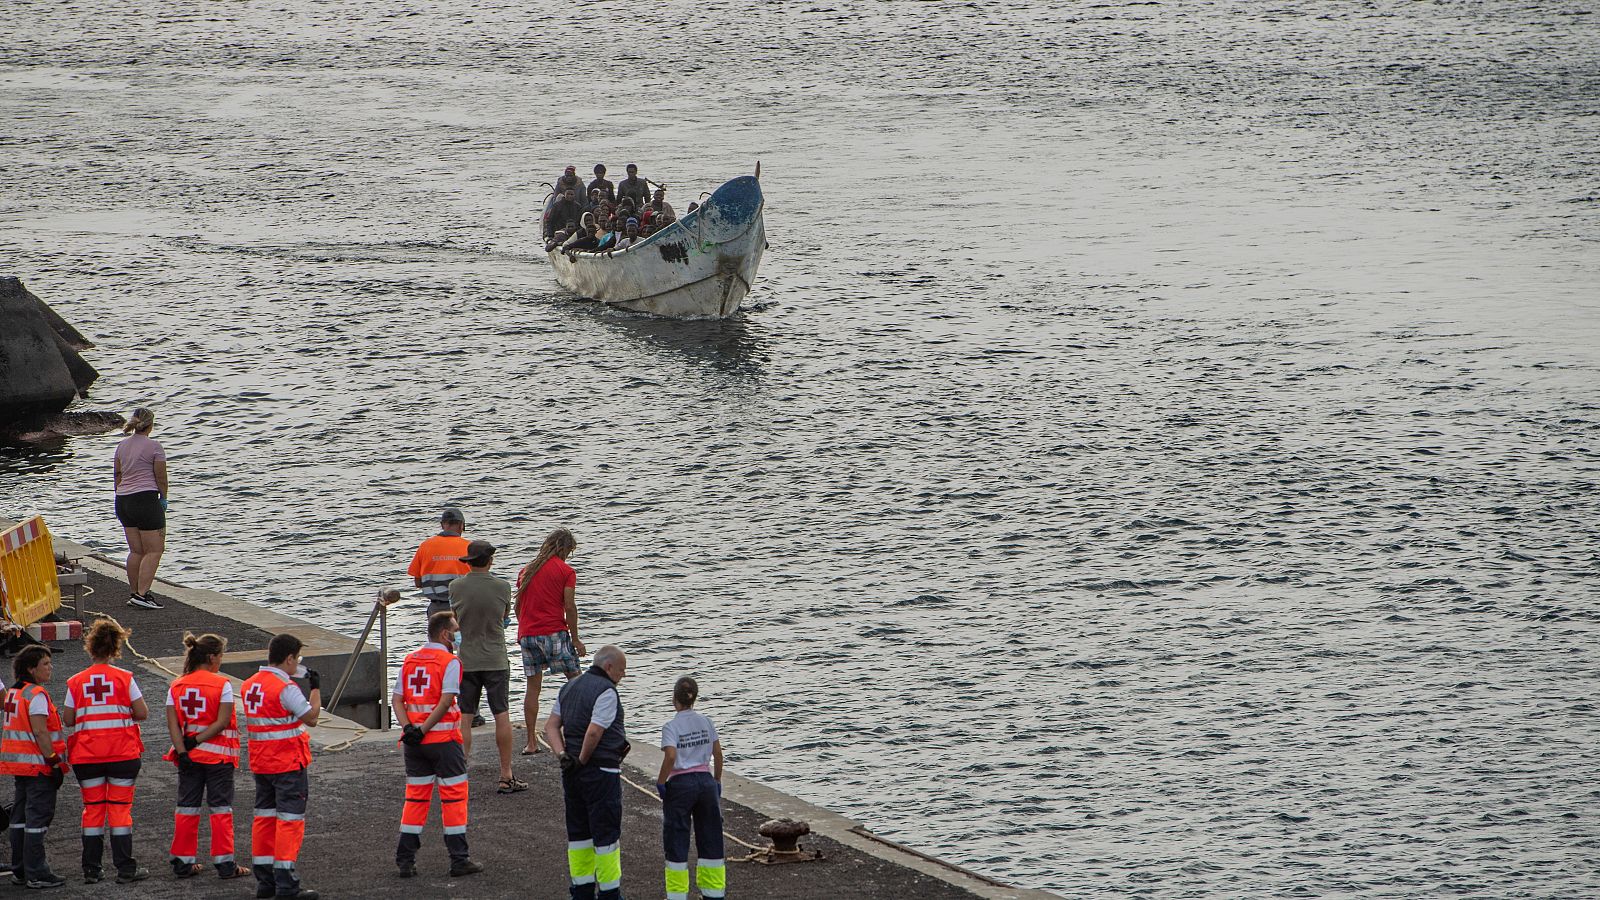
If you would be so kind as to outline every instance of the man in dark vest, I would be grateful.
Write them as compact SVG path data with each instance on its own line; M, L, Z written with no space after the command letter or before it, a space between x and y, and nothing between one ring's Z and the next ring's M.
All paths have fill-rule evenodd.
M625 737L624 714L616 687L626 673L626 656L619 647L607 645L594 654L594 664L587 672L563 686L544 725L545 738L552 748L558 748L565 801L571 900L621 900L620 832L622 815L620 766L630 747Z

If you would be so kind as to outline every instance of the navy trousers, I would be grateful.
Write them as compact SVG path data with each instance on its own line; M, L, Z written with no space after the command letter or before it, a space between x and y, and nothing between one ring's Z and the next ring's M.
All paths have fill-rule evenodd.
M9 831L14 875L23 875L25 880L38 880L52 875L45 853L45 835L53 819L58 791L63 781L56 775L39 776L14 776L14 803Z
M618 771L607 771L595 765L588 765L562 774L567 828L571 900L621 900L619 850L622 813L621 778Z

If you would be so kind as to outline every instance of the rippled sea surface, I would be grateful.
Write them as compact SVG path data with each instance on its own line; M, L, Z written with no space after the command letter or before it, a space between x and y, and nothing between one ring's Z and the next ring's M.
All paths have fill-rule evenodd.
M235 593L352 633L447 502L462 506L509 576L554 525L575 530L586 636L633 654L624 699L643 735L668 716L671 679L694 672L740 772L857 818L899 840L997 877L1074 896L1595 896L1600 893L1595 527L1600 511L1600 15L1589 2L784 3L610 3L6 0L0 13L0 263L98 341L93 409L153 405L175 478L167 576ZM532 242L543 183L568 164L636 162L681 205L762 161L771 249L747 308L731 322L670 322L610 313L562 294ZM58 532L116 553L108 435L0 455L0 511L44 511Z

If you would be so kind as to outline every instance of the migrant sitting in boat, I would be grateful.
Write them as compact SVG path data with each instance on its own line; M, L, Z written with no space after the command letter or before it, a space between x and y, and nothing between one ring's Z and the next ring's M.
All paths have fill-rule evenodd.
M629 220L636 220L638 239L642 240L676 221L675 211L666 199L666 187L657 183L651 192L649 180L639 176L637 165L629 163L626 168L629 176L618 185L605 178L606 168L603 163L594 165L595 179L585 186L576 174L576 167L570 164L554 183L557 199L544 219L543 235L546 251L603 252L622 249L620 242ZM593 214L600 231L598 235L580 218L586 214ZM590 235L601 241L594 246L587 246ZM563 230L566 236L558 239L555 235Z
M577 172L571 166L546 199L542 227L544 249L558 281L572 293L626 310L680 318L723 318L735 314L741 301L749 292L766 245L762 215L764 201L757 174L737 177L720 185L703 204L691 203L682 220L667 200L667 188L641 178L635 165L628 166L629 177L615 186L615 200L597 180L582 191L567 186Z

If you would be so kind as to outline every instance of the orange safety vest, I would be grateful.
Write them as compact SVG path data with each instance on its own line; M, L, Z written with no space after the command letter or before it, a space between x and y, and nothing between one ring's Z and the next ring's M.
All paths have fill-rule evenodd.
M200 668L173 681L170 688L177 720L184 735L193 736L202 733L217 721L228 680L221 675ZM195 763L237 765L240 754L240 742L234 714L230 713L230 718L221 732L189 752L190 759ZM170 749L163 758L169 761L176 760L176 749Z
M37 776L49 774L52 768L45 762L46 756L40 753L32 728L29 707L34 696L42 693L49 702L48 693L39 685L30 683L18 688L6 689L4 697L4 722L0 737L0 774L19 776ZM50 701L47 722L53 752L65 763L67 748L58 709Z
M75 722L67 741L71 761L75 764L111 762L139 758L144 752L140 728L132 718L132 673L108 664L94 664L68 679L67 688L75 715Z
M405 657L400 675L406 722L420 726L432 712L442 698L446 672L456 657L451 651L425 646ZM423 738L423 744L463 741L458 725L462 714L454 697L447 711Z
M241 693L249 743L249 768L255 774L271 774L295 771L311 764L310 735L298 716L286 709L282 702L282 693L294 683L280 670L266 666L245 682Z

